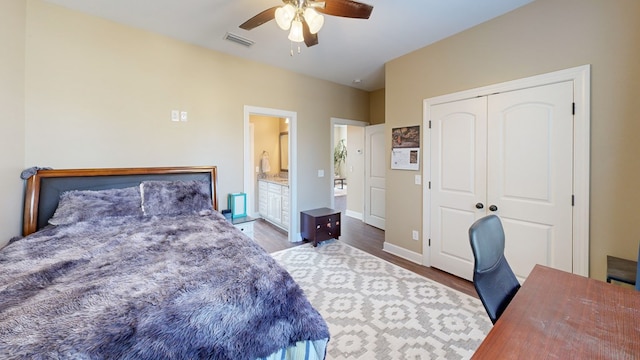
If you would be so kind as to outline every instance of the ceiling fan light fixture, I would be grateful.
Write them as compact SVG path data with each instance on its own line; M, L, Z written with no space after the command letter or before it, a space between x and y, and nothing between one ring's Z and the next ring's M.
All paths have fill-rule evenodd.
M289 30L291 26L292 21L296 14L296 10L294 6L290 4L287 4L275 10L275 19L278 26L283 30Z
M289 34L288 39L294 42L302 42L304 41L303 30L303 26L301 21L297 19L292 21L291 25L291 29Z
M320 14L314 9L308 6L304 11L303 16L305 20L309 27L309 31L313 34L316 34L322 27L324 23L324 17Z
M291 42L292 48L294 42L298 43L297 48L301 48L299 43L304 42L307 48L318 44L318 37L317 33L322 29L325 21L324 15L328 15L348 18L365 19L369 18L373 9L373 6L354 0L282 0L283 4L279 6L273 6L262 11L238 26L244 30L250 30L255 28L272 20L275 20L278 26L282 29L289 32L288 38Z

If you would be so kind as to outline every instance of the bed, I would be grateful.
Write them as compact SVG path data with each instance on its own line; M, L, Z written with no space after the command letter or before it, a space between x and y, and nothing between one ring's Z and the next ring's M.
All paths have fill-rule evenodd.
M258 245L227 221L217 210L217 167L168 167L156 168L40 170L26 180L23 236L12 239L0 252L0 358L105 359L324 359L329 338L328 326L289 274Z

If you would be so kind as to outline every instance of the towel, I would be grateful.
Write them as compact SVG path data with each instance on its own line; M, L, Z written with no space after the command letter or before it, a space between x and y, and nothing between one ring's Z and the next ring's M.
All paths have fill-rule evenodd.
M270 170L270 165L269 156L267 152L263 152L261 159L261 171L264 173L268 173Z

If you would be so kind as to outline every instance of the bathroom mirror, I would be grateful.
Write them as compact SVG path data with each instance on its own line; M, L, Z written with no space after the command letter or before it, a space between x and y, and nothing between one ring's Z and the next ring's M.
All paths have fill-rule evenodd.
M288 172L289 164L289 145L288 132L280 133L280 172Z

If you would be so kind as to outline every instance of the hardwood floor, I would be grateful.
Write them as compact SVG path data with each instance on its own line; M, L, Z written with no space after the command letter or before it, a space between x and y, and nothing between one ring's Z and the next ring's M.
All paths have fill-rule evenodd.
M341 219L342 220L340 241L423 276L464 293L477 298L477 294L472 283L437 269L420 265L405 259L383 251L384 237L384 231L364 223L360 220L346 216L344 210L343 197L336 197L336 209L342 210ZM269 253L309 243L307 242L289 243L286 232L261 219L255 221L254 230L254 239Z

